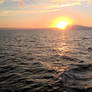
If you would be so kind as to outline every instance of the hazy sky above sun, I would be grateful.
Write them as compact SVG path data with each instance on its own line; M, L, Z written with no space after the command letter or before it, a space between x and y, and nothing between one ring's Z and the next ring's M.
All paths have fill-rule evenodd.
M1 29L3 27L7 27L12 28L10 27L19 28L46 28L50 26L52 23L53 25L54 20L58 18L62 18L62 17L70 19L72 22L73 20L73 24L84 25L88 26L92 26L92 0L0 0L0 25Z

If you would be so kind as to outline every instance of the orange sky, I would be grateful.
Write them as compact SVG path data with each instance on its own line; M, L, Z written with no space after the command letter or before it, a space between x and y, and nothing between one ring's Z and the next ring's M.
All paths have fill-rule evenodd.
M50 0L52 1L48 0L34 0L34 2L33 2L29 0L0 0L0 28L4 27L5 29L6 27L13 28L46 28L50 26L52 24L54 20L61 17L61 18L64 17L68 18L73 21L73 24L84 25L88 26L92 26L92 1L90 0L75 0L77 1L73 0Z

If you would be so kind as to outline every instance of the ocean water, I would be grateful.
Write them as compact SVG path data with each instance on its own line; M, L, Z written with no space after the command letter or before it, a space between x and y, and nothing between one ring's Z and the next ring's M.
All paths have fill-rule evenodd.
M92 30L69 30L63 31L59 30L41 29L34 29L32 30L0 30L0 92L92 92Z

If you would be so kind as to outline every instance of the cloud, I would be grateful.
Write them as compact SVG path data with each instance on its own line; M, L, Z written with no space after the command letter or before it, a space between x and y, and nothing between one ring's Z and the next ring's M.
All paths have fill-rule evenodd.
M74 3L70 3L64 4L58 4L54 5L54 4L47 6L45 8L49 9L53 9L57 8L55 9L59 8L68 7L78 5L80 5L80 3L78 2Z
M0 4L4 3L4 0L0 0Z
M31 15L31 14L45 12L42 10L38 10L40 11L35 10L37 11L24 10L7 10L2 12L1 11L0 16L10 16L23 15Z
M24 0L11 0L14 2L18 2L19 6L24 6Z
M16 6L19 8L32 8L32 6L35 10L35 7L40 8L38 7L42 8L46 7L44 8L48 7L52 9L52 7L54 8L57 7L55 8L59 7L57 8L61 7L60 8L62 7L66 7L71 6L80 5L84 2L86 2L87 5L92 3L92 0L12 0L10 1L16 2L20 5Z
M92 3L92 0L88 0L88 3Z
M36 0L10 0L13 2L17 2L20 4L17 6L13 8L17 8L13 10L6 10L1 13L0 16L8 16L12 15L10 16L21 15L30 15L36 13L44 13L47 12L45 13L49 12L53 12L61 10L61 8L67 7L78 6L82 4L84 3L82 2L86 2L87 4L91 4L92 2L92 0L38 0L40 1ZM4 0L0 0L0 2L4 2Z
M44 3L47 4L47 3L62 4L64 3L65 4L65 3L75 3L75 2L88 2L88 3L92 3L92 0L11 0L12 2L17 2L20 3L20 2L23 2L26 3L26 2L31 2L35 4L39 3L38 4L44 4ZM4 0L0 0L0 1L4 1ZM6 1L6 0L5 1Z
M35 3L31 5L30 4L30 3L26 5L27 4L23 5L25 4L17 6L17 8L24 8L35 9L33 10L38 9L52 9L66 7L75 6L76 5L80 5L82 3L75 1L77 2L71 2L73 3L69 2L62 1L58 0L60 1L56 0L51 1L53 0L49 1L47 0L49 2L46 2L46 0L43 0L45 2L38 3L40 4L35 4ZM42 1L40 0L38 0L40 1ZM16 1L17 0L15 0L15 1ZM36 0L35 1L36 3ZM55 3L55 1L56 1L56 2ZM61 2L63 3L60 3Z
M59 10L57 9L52 9L54 10L48 9L49 10L45 9L47 10L40 9L38 10L33 11L35 10L6 10L0 13L0 16L18 16L16 15L21 16L21 15L24 16L28 16L26 15L31 16L33 14L42 13L53 12Z
M71 6L80 5L84 3L82 2L86 2L87 5L91 3L92 3L92 0L38 0L40 1L36 0L11 0L14 1L19 2L19 6L16 7L19 8L31 8L35 9L38 8L42 8L43 9L47 7L48 8L52 9L56 8L67 7ZM25 5L26 2L30 2L26 4ZM33 4L30 3L31 1L32 3Z

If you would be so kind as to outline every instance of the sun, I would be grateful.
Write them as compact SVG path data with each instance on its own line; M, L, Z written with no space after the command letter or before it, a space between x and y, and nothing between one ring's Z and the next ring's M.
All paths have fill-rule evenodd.
M56 28L64 29L68 26L68 22L66 21L61 21L56 24Z
M67 17L59 17L55 19L54 18L51 25L50 26L50 27L55 28L57 28L63 30L68 29L70 25L71 26L73 24L73 20Z

